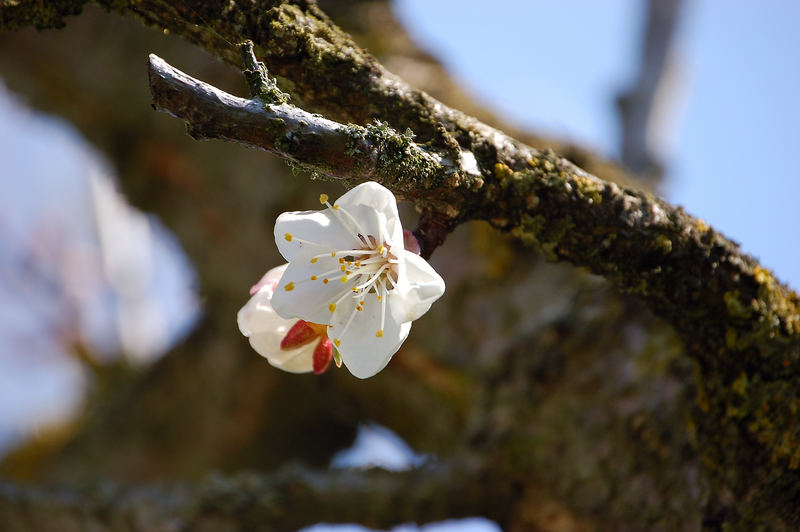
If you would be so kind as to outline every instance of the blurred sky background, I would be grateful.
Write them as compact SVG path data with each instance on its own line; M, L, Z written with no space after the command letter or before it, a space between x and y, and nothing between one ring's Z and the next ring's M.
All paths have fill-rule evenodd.
M86 379L80 364L65 346L76 338L91 345L92 351L112 357L124 351L134 364L147 364L189 331L199 312L192 269L171 234L155 218L128 207L114 188L114 171L70 124L25 108L24 95L10 95L0 82L0 310L0 453L53 420L62 419L79 407ZM685 1L672 58L673 91L660 123L658 150L667 170L661 193L739 243L794 288L800 287L797 234L800 223L800 20L800 1L776 0L761 3L718 0ZM614 98L632 83L638 67L644 5L643 0L559 1L495 0L490 4L452 0L396 0L397 13L412 34L484 103L517 126L575 141L613 158L619 152L619 130Z

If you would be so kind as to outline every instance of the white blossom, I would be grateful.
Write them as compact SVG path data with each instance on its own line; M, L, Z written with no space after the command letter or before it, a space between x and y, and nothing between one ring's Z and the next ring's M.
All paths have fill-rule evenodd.
M353 188L331 206L325 194L319 199L327 208L321 211L283 213L275 223L275 238L280 252L289 263L272 296L272 307L282 317L288 319L297 318L327 326L327 334L339 352L342 360L353 375L360 378L370 377L383 369L408 335L412 322L426 312L432 303L442 295L445 287L442 279L424 259L404 248L404 237L394 196L389 190L372 181Z

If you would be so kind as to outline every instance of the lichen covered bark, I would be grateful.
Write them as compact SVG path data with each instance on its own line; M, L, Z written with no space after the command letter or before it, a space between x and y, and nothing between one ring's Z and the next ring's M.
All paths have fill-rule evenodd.
M800 424L796 421L800 402L800 327L797 295L710 226L650 195L600 181L553 154L544 153L519 173L498 164L494 180L487 180L489 201L480 208L497 228L507 229L524 241L537 245L551 260L565 260L584 267L611 280L647 301L650 307L674 326L696 363L697 402L688 429L712 473L735 494L735 502L717 500L720 523L735 516L750 524L759 523L770 510L791 522L798 517L790 501L800 498Z

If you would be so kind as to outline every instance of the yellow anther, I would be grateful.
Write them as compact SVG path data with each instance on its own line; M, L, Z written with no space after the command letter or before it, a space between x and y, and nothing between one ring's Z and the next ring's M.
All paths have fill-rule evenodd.
M385 251L385 247L382 245L381 244L378 248L378 253L382 255L384 252Z
M336 347L340 347L341 343L341 341L340 340L335 338L333 341Z
M292 282L287 283L284 288L286 291L290 291L294 289L295 287L294 283Z
M356 310L360 312L361 311L363 310L362 307L358 306L357 305Z
M313 280L311 281L317 280L318 277L316 275L312 275L310 279Z
M353 287L352 290L355 293L359 292L358 291L357 287Z
M331 257L335 257L336 256L336 252L331 252Z
M346 266L345 265L341 265L343 266L340 266L340 270L343 272L347 271L346 270Z
M359 305L363 307L365 303L364 301L360 301L359 304Z
M358 267L362 266L361 265L361 261L356 261L355 265Z
M344 264L345 260L344 258L339 258L339 261L338 261L340 264Z
M284 237L287 241L291 242L293 238L293 237L289 232L285 233Z
M323 279L323 284L328 284L329 280L326 278Z
M380 338L383 337L383 330L381 329L376 332L376 337Z
M336 308L336 304L334 303L329 303L328 307L330 312L332 313L334 312Z
M342 283L346 283L348 281L348 277L346 276L342 276L344 277L340 277L342 278L340 279Z
M323 204L327 203L329 198L328 195L323 193L324 194L320 194L319 199L321 204Z
M334 205L331 207L335 210L339 210L339 206L338 205Z
M377 296L377 301L381 302L380 301L382 300L382 296L380 295Z
M310 260L311 263L316 263L318 260L318 258L316 257Z

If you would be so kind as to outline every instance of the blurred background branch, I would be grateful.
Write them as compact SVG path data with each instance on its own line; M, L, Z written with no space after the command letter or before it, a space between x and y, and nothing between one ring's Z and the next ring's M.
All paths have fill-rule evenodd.
M245 529L254 531L295 530L321 521L330 522L357 521L372 527L381 528L404 522L426 522L479 514L502 522L510 512L516 497L511 486L476 472L465 463L457 464L437 464L406 472L391 472L379 469L359 471L341 470L323 473L296 467L287 467L268 475L242 474L224 477L216 475L196 484L158 485L143 487L121 487L106 483L98 483L82 486L29 488L0 483L0 524L3 530L49 530L57 522L59 530L78 530L117 531L127 529L152 531Z
M667 98L669 93L666 87L670 76L670 54L678 21L684 0L648 0L646 10L646 20L642 34L642 42L638 78L633 87L620 93L616 99L622 127L621 150L621 160L632 172L658 181L663 172L662 163L657 160L653 150L653 131L658 130L658 125L653 123L656 118L655 110L659 103L658 98Z

